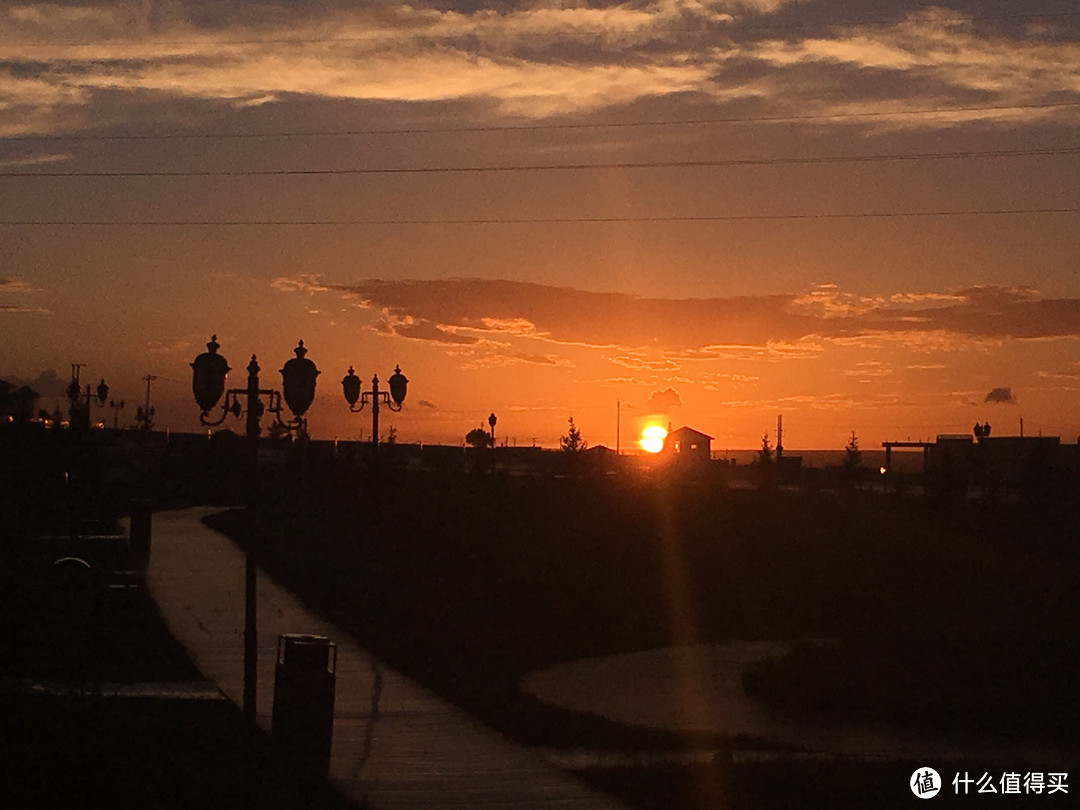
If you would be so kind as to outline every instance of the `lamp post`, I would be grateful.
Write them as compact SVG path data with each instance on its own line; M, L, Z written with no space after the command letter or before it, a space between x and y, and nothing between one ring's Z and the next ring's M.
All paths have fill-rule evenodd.
M146 393L145 406L137 406L136 421L140 425L140 429L148 432L152 429L156 408L150 404L150 396L151 382L157 379L156 375L149 374L141 379L146 382Z
M88 382L85 391L85 401L82 401L83 393L79 379L79 370L86 364L78 363L72 363L72 380L66 390L70 403L70 423L73 428L90 429L90 419L91 405L95 394L99 405L104 406L108 397L109 387L102 378L92 395L91 387Z
M247 367L248 377L246 388L225 389L225 378L230 369L225 358L216 352L220 347L215 334L207 345L207 350L192 361L194 397L201 410L200 421L203 426L212 427L221 424L230 413L236 418L245 415L248 463L248 536L245 548L245 612L243 686L243 714L249 729L256 729L257 645L256 599L256 566L254 556L256 537L255 509L257 505L256 482L260 421L264 412L269 411L287 429L306 437L306 421L303 416L314 399L316 379L319 373L313 362L303 357L307 352L301 339L295 351L296 357L288 361L281 370L285 400L294 416L287 421L281 418L282 394L276 390L260 388L258 373L260 369L254 353ZM212 421L208 416L223 395L221 418ZM265 407L261 397L267 397ZM240 402L245 399L246 408Z
M382 405L395 412L401 411L406 394L408 379L402 374L399 366L395 366L395 371L388 381L390 392L380 391L378 375L373 376L371 390L361 393L361 382L351 365L342 381L344 396L350 407L350 412L359 413L369 402L372 407L372 439L373 457L379 443L379 412Z
M107 406L114 410L114 430L118 430L118 417L119 411L125 407L125 402L122 400L118 401L110 400Z
M490 427L491 443L492 450L495 448L495 427L497 422L497 418L495 414L491 413L488 418L488 423Z

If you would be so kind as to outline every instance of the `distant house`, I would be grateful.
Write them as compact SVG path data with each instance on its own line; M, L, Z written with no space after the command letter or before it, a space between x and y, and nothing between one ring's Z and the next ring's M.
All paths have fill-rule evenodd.
M41 396L27 385L16 388L10 383L0 380L0 419L7 421L22 422L33 418L36 412L36 405Z
M675 463L693 466L707 466L711 458L711 442L713 437L692 428L685 426L668 433L665 441L664 452Z

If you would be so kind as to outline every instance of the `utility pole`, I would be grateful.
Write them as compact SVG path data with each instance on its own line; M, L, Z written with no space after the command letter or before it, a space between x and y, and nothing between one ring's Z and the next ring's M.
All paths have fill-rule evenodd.
M617 413L616 436L616 451L617 455L621 455L621 401L617 401Z
M146 382L146 390L145 405L141 412L141 416L137 413L136 417L137 421L142 421L143 429L149 431L151 426L152 418L152 412L150 404L151 392L151 382L157 379L156 375L148 374L141 379Z
M89 405L87 405L87 413L83 414L80 401L81 393L80 370L88 364L82 363L71 363L71 382L66 390L70 402L69 415L70 424L72 428L83 427L89 428Z

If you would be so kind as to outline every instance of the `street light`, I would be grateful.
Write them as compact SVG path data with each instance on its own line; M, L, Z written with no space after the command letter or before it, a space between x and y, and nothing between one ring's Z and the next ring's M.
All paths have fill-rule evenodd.
M495 414L491 413L488 418L488 423L490 427L491 442L491 446L494 450L495 446L495 427L497 423L497 418Z
M248 459L248 535L245 547L245 607L243 713L250 730L256 729L257 643L256 601L256 567L254 559L254 548L256 541L256 477L261 416L266 410L275 415L277 422L289 430L307 436L304 415L314 398L316 381L319 372L312 361L305 358L307 351L301 340L295 350L296 357L286 362L281 370L285 400L294 417L286 422L281 417L282 394L276 390L260 388L258 373L260 369L254 353L247 367L248 375L247 387L225 390L225 378L230 369L225 358L217 353L220 347L214 335L203 353L192 362L194 396L201 410L200 421L203 426L211 427L221 424L230 413L236 418L246 413L246 428ZM214 421L208 417L224 393L222 415ZM246 411L241 402L241 398L246 399ZM265 408L262 399L263 395L268 400Z
M152 429L156 408L150 404L151 382L157 379L157 375L148 374L141 379L146 382L146 392L145 405L141 406L137 406L135 421L140 425L140 429L148 432Z
M73 428L89 428L92 399L92 393L90 384L86 384L85 395L85 401L80 401L84 396L79 379L79 370L86 364L78 363L72 363L72 380L66 390L70 403L70 423ZM109 387L102 378L94 393L97 399L98 404L104 406L108 397Z
M119 411L125 407L125 401L121 400L120 401L110 400L107 406L114 410L114 430L118 430L118 417Z
M225 378L230 369L225 358L216 352L220 347L215 334L207 345L207 351L199 355L191 365L193 372L193 392L197 403L201 409L200 422L205 427L219 426L230 413L236 418L246 413L248 439L257 439L260 431L259 422L264 411L273 414L278 422L287 429L306 436L306 421L303 416L314 400L316 378L320 372L312 361L305 357L307 351L301 339L294 351L296 356L285 363L280 372L283 378L284 399L294 417L286 421L281 418L283 394L275 389L260 389L258 375L260 368L254 353L247 367L248 383L246 388L232 388L225 392ZM224 394L221 417L213 421L209 417L210 412ZM246 398L247 409L241 404L241 397ZM265 406L259 396L266 396L267 402Z
M351 365L342 381L344 396L350 407L350 412L359 413L369 402L372 407L372 449L377 449L379 441L379 413L381 405L388 407L391 411L400 412L405 398L408 380L401 372L400 366L395 366L395 371L388 381L390 392L380 391L378 375L374 375L372 381L372 390L361 393L361 382Z

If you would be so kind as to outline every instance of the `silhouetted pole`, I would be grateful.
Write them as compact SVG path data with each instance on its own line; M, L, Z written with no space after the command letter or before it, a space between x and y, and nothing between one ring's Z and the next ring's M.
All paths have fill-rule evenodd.
M260 430L260 420L263 408L259 396L259 368L254 353L248 366L246 431L248 460L247 481L248 498L247 511L248 537L245 546L245 615L243 681L243 715L249 729L256 729L257 671L257 570L254 551L258 529L256 516L258 445Z
M777 435L776 458L778 465L782 461L783 455L783 432L782 415L778 415L777 422Z
M114 411L114 430L118 430L118 416L119 410L125 408L125 402L122 400L118 402L111 399L108 404Z
M256 513L258 501L258 445L261 415L268 410L289 431L307 432L303 416L315 396L315 381L319 372L311 361L302 359L306 351L301 340L295 350L297 358L286 363L282 371L285 398L294 415L287 423L280 418L282 394L275 389L260 389L258 373L260 369L254 353L247 368L248 378L246 389L230 389L225 392L225 379L229 369L227 362L219 353L215 335L207 345L207 352L199 355L191 365L193 372L193 392L201 410L200 423L208 427L219 426L231 412L237 419L244 411L239 398L246 397L247 476L247 520L248 536L245 545L245 606L243 684L243 717L250 731L256 731L257 655L256 588L257 584L256 551L258 528ZM209 420L209 413L225 393L225 397L220 419ZM261 395L267 396L268 406L263 405Z
M376 455L379 442L379 417L380 407L379 382L377 374L374 374L372 382L372 440L373 456Z
M490 427L491 443L491 447L494 449L496 445L495 442L495 428L497 421L497 416L492 412L488 418L488 423Z
M84 363L71 363L71 382L66 390L70 405L69 408L69 422L71 429L82 427L83 415L80 400L82 390L80 380L80 372L81 368L87 365ZM86 420L88 428L88 415Z
M150 402L151 396L151 382L157 379L156 375L148 374L142 380L146 382L146 389L145 404L142 412L143 418L142 423L145 430L149 431L152 423Z
M621 401L617 401L616 439L616 454L621 456Z

